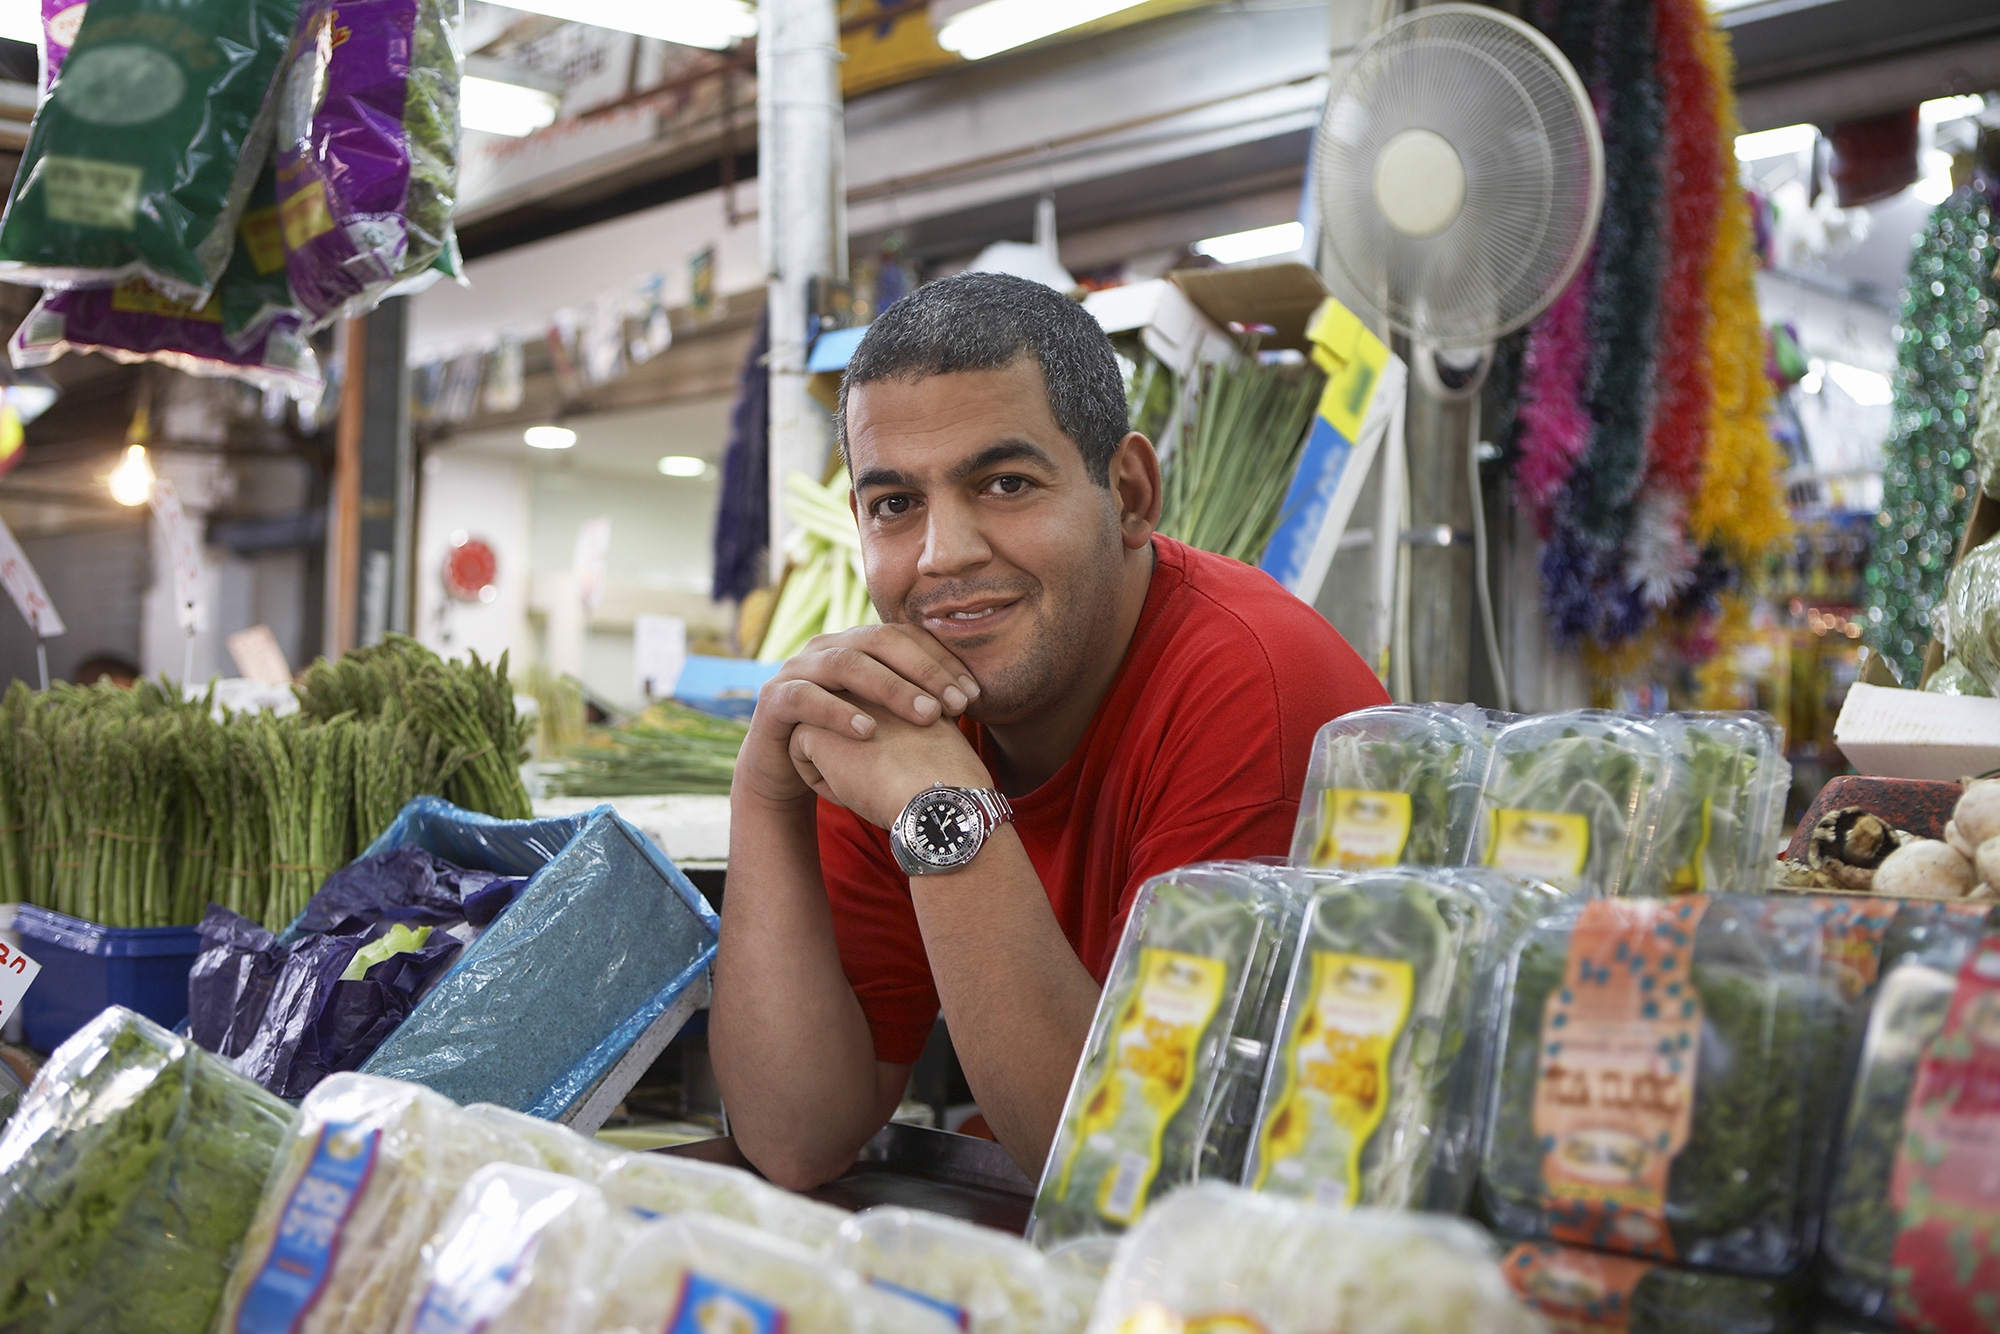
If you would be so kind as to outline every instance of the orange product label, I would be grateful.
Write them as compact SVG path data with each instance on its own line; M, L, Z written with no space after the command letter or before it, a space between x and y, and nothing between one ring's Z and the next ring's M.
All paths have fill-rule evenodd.
M1623 1334L1631 1329L1633 1294L1645 1275L1658 1267L1655 1262L1584 1251L1549 1243L1525 1242L1514 1247L1502 1261L1503 1275L1523 1304L1540 1317L1550 1334Z
M1542 1177L1551 1235L1561 1241L1672 1260L1675 1254L1664 1211L1669 1170L1690 1135L1702 1009L1689 975L1694 933L1709 901L1699 895L1670 900L1596 900L1585 905L1573 930L1563 984L1545 1002L1533 1122L1544 1149Z
M284 245L297 250L314 238L331 230L333 223L326 201L324 183L317 181L281 201L279 212Z

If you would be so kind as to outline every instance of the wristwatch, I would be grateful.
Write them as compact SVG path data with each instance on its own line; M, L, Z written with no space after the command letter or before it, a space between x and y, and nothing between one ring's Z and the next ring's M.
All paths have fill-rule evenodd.
M963 867L973 859L996 827L1013 819L1013 811L1003 794L996 789L971 789L934 783L912 799L889 829L891 848L904 873L913 876L948 873Z

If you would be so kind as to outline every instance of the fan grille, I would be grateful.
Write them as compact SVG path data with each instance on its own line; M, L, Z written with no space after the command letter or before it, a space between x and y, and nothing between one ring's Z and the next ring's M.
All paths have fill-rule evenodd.
M1361 293L1396 329L1438 346L1464 346L1491 341L1528 322L1554 299L1582 263L1595 229L1603 190L1603 149L1587 95L1570 65L1541 33L1499 11L1468 4L1441 4L1406 14L1380 31L1360 52L1329 100L1318 137L1316 166L1326 238L1339 264ZM1408 130L1429 130L1451 144L1464 168L1464 198L1456 217L1433 236L1410 236L1394 227L1376 200L1376 165L1385 143Z

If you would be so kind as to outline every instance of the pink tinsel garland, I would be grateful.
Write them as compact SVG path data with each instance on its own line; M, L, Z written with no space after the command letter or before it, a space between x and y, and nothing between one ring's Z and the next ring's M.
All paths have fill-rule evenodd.
M1588 260L1532 328L1524 355L1518 413L1522 452L1514 471L1519 501L1526 505L1542 538L1551 536L1552 505L1580 458L1587 452L1592 434L1592 422L1581 396L1591 350L1587 324L1592 265Z

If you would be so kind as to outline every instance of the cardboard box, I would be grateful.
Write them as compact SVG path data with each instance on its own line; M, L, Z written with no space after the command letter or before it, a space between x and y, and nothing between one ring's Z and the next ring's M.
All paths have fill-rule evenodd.
M1177 270L1168 276L1211 321L1220 327L1266 325L1274 331L1259 337L1260 350L1288 349L1309 351L1307 329L1314 312L1330 293L1315 268L1300 262L1257 265L1238 265L1220 268Z
M1861 774L1950 781L2000 768L2000 700L1887 688L1859 682L1851 686L1835 726L1835 743Z

